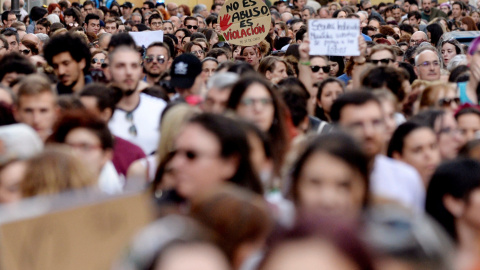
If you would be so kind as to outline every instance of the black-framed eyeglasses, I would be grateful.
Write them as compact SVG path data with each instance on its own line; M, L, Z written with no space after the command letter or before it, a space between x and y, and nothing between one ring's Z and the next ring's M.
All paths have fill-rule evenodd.
M318 70L322 69L324 73L328 73L330 70L331 69L330 66L310 66L311 69L313 73L320 71Z
M144 57L146 63L151 63L156 59L159 64L161 64L165 63L165 57L162 55L155 56L151 55L147 55L146 57L145 55L145 59Z
M198 30L198 26L194 25L187 25L185 26L189 29L193 29L192 28L196 30L197 28Z
M133 111L131 111L126 113L126 120L130 122L131 124L131 125L128 130L129 134L131 134L133 136L137 136L138 132L137 133L137 129L133 121Z
M370 62L376 65L379 63L386 65L387 65L392 62L392 63L396 61L395 60L390 58L383 58L385 59L372 60L371 58Z
M101 63L103 64L105 60L106 59L102 59L92 58L91 62L92 64Z
M19 52L25 55L27 55L32 51L27 49L26 49L24 50L19 50Z

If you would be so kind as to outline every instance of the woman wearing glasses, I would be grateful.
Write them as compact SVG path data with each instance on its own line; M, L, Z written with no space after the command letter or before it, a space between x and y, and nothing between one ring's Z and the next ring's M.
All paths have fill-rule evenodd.
M310 60L310 65L312 72L312 79L313 79L312 83L314 84L319 83L328 77L329 77L330 67L328 59L326 56L313 56Z
M420 110L431 108L440 109L444 109L451 112L455 112L458 108L460 104L460 98L458 97L455 84L436 83L425 88L421 96L420 101Z
M190 53L196 56L199 60L203 60L205 57L205 50L203 46L198 42L194 41L191 41L185 45L185 51L186 53Z
M227 103L227 108L235 111L237 115L253 123L264 132L271 141L274 150L273 157L275 166L279 168L283 162L284 156L288 147L289 143L285 120L286 114L284 105L271 85L271 83L263 78L255 75L246 73L243 77L240 78L238 83L233 86L229 99Z
M35 42L28 40L23 40L22 43L19 44L19 50L21 54L28 58L34 55L38 55L38 48Z
M91 69L101 69L103 63L104 64L107 60L107 56L106 52L99 50L97 50L92 53L91 65Z

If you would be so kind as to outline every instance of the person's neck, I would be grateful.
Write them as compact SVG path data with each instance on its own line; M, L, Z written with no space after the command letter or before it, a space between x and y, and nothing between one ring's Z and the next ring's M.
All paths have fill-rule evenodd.
M158 82L160 77L159 75L157 76L152 76L148 74L146 74L146 81L149 85L153 85L157 83Z
M478 83L480 83L472 78L467 82L466 89L466 94L467 96L473 104L478 104L477 89ZM472 75L471 77L473 77Z
M472 225L467 224L464 220L457 220L455 223L455 228L457 232L458 247L460 251L466 251L473 252L478 255L479 249L479 238L480 234L478 229L473 228Z
M72 92L79 92L84 88L85 84L85 79L83 73L79 76L79 78L76 83L72 88Z
M140 93L137 91L135 91L132 95L128 96L123 96L122 98L117 105L117 108L121 109L128 112L131 111L133 111L138 105L140 101Z

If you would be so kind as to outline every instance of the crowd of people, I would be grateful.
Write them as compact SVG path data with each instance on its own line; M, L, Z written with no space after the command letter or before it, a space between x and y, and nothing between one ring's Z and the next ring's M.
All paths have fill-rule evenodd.
M148 191L157 208L158 219L142 231L112 268L117 269L152 269L259 270L328 269L480 269L480 112L478 90L480 79L480 36L465 45L454 38L460 31L478 31L479 8L464 0L440 3L430 0L402 0L374 5L368 0L331 1L321 0L264 1L272 13L268 35L257 45L241 46L224 41L218 19L224 0L215 0L210 9L202 4L193 6L145 1L140 8L129 2L104 4L88 0L80 4L65 0L26 10L20 0L20 16L10 9L10 1L3 1L0 40L0 209L31 198L81 190L115 195L140 186ZM310 55L308 19L359 19L359 56ZM163 38L145 47L137 46L129 32L158 31L151 34Z

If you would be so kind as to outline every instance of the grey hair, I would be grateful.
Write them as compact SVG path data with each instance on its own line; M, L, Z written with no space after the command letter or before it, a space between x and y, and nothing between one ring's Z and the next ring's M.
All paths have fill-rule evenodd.
M45 42L49 41L50 38L49 37L47 34L39 33L38 34L34 34L39 38L40 41L45 43Z
M197 6L196 4L192 10L192 14L195 14L207 9L206 5L202 4L197 4Z
M437 55L438 59L439 63L440 61L441 66L443 66L443 59L440 54L430 43L424 42L418 46L418 47L416 51L415 62L415 66L418 66L419 63L418 62L419 56L426 51L431 51L433 52Z
M221 90L231 87L236 83L237 83L239 79L239 75L235 73L231 72L225 72L221 73L217 73L210 77L206 85L206 86L209 91L210 89L215 88Z
M50 14L47 17L47 19L51 24L55 23L59 23L61 22L59 16L56 14L52 14L54 13Z
M461 54L454 56L449 62L447 65L447 70L451 72L454 69L458 66L460 65L464 65L467 63L467 59L466 55L462 54Z
M315 9L313 7L309 6L305 6L302 11L308 10L310 14L310 15L315 14Z

